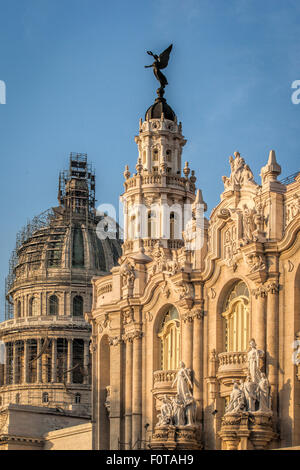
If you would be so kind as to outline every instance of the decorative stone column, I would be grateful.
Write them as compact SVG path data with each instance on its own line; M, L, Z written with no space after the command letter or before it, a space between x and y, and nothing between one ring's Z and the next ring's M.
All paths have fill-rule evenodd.
M15 384L16 384L16 380L17 366L17 347L16 340L13 344L13 379L12 383Z
M194 372L193 383L193 395L197 403L197 422L199 423L201 419L202 415L203 401L202 391L203 375L203 366L202 368L203 360L203 326L202 328L203 321L202 310L195 311L194 323L193 336L193 368Z
M268 285L267 314L267 349L268 353L266 357L266 372L268 376L271 387L272 407L274 417L276 420L278 385L278 326L279 318L278 320L279 312L279 287L278 282L270 282Z
M122 397L121 393L122 389L122 377L123 373L122 368L122 356L123 344L121 336L109 337L110 351L110 408L109 412L110 428L110 450L118 450L120 445L121 437L121 405Z
M51 377L51 382L55 383L56 381L57 383L57 340L56 338L52 338L52 344L51 342L52 349L52 353L51 370L52 368Z
M260 286L252 291L255 298L255 304L252 309L253 314L252 329L252 337L254 337L256 341L258 349L266 351L266 304L267 290L264 286Z
M42 356L40 356L42 349L42 342L41 338L38 338L37 341L37 358L38 356L37 363L37 381L38 383L42 383Z
M29 366L28 362L29 358L29 347L28 340L25 339L24 342L24 372L23 383L27 383L28 381L28 374Z
M67 359L67 370L70 372L67 372L67 383L72 383L72 379L73 375L71 370L73 366L73 339L68 338L68 342Z
M89 342L88 340L84 340L84 346L83 365L85 373L84 378L84 384L88 384L89 382L89 372L88 368L89 362Z
M125 388L125 449L130 450L132 446L132 393L132 388L133 384L132 379L133 355L133 337L129 334L125 334L123 338L126 343L126 357Z
M139 449L140 447L141 432L142 404L142 398L141 394L142 390L142 331L136 330L133 335L133 351L132 374L132 449Z
M193 367L193 314L189 311L183 318L182 329L183 327L182 342L182 359L186 367L192 369Z

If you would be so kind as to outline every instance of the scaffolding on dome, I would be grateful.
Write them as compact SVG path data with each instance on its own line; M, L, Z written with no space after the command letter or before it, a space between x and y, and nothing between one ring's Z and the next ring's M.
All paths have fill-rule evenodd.
M13 319L13 305L9 296L9 292L14 282L15 278L15 269L18 263L18 250L36 231L49 226L51 221L54 217L54 213L51 207L50 209L47 210L29 220L16 235L16 242L15 247L11 253L9 261L9 265L8 274L5 280L5 320Z
M67 197L66 186L67 182L74 178L85 181L87 185L88 189L88 207L90 212L93 212L95 205L95 173L93 170L91 165L87 163L87 153L81 153L71 152L69 162L69 169L64 171L60 172L59 177L59 184L58 197L60 204L64 205L64 203Z

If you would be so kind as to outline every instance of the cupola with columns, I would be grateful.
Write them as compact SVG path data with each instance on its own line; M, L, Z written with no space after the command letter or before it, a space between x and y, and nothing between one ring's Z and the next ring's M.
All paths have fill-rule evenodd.
M177 118L174 112L163 97L163 91L159 89L157 98L152 106L147 110L144 121L140 118L139 133L134 139L138 147L138 156L135 173L131 174L127 165L124 174L125 181L124 185L125 191L121 198L124 205L124 236L123 255L138 252L142 250L151 250L158 238L163 248L178 248L183 245L182 234L186 218L190 216L189 210L195 198L195 187L196 177L186 161L182 173L182 148L187 143L182 133L182 124L177 122Z

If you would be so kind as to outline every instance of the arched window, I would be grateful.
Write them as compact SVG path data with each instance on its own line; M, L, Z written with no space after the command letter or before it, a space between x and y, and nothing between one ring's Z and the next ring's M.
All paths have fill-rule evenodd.
M156 231L157 227L156 212L154 211L149 210L148 212L147 219L147 234L148 238L157 238L157 235Z
M167 150L166 153L167 161L169 161L170 163L171 159L171 150Z
M161 343L161 370L173 370L179 368L180 352L180 324L178 312L176 308L171 306L165 315L162 321L158 335L160 339Z
M20 403L20 393L17 393L15 396L15 403L18 404Z
M47 392L43 392L42 397L42 403L49 403L49 394Z
M83 298L80 296L78 295L74 297L73 302L73 316L83 316Z
M78 404L81 402L81 397L80 393L76 393L75 396L75 403Z
M17 302L16 314L17 318L20 318L21 316L21 302L19 299Z
M249 328L250 321L249 314L249 292L245 282L239 281L230 291L224 304L224 310L222 314L225 321L224 326L224 335L225 349L227 352L236 351L246 351L248 347L250 333Z
M36 297L31 297L29 301L29 316L38 316L38 301Z
M52 315L58 315L59 309L59 300L57 296L55 295L51 295L49 298L49 314Z

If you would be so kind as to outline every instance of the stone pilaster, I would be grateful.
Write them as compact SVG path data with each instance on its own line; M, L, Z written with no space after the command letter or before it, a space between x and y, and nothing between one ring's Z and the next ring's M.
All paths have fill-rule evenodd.
M28 381L29 359L29 345L27 340L24 340L24 369L23 383L27 383Z
M199 310L194 319L193 338L193 369L194 373L193 382L193 395L197 403L197 423L202 419L203 403L203 317L202 312L203 311Z
M129 451L132 447L132 382L133 352L133 337L129 334L125 334L123 338L126 343L126 361L125 368L126 366L125 379L125 448Z
M252 320L252 337L255 338L257 344L257 348L261 350L266 351L266 306L267 288L261 285L252 291L253 297L254 295L252 310L253 315Z
M52 338L51 343L52 349L51 368L51 382L55 383L56 381L57 383L57 342L56 338Z
M37 341L37 358L38 356L37 363L37 381L38 383L42 383L42 356L40 356L42 348L42 342L41 338L38 338Z
M142 390L142 332L138 330L133 333L133 348L132 387L132 446L134 450L140 448L141 433L142 417L142 398L141 394Z
M17 366L17 345L15 341L13 344L13 384L16 384L16 380Z
M186 367L192 369L193 367L193 324L194 318L192 313L188 312L183 318L182 327L182 359Z
M121 421L122 401L121 397L122 387L122 351L123 347L122 340L120 336L109 337L110 351L110 411L109 415L110 423L110 450L118 450L121 442Z
M68 369L67 376L67 383L72 383L73 374L71 369L73 368L73 339L69 338L68 339L67 360L67 371Z
M279 313L279 286L277 281L272 281L267 286L268 291L267 308L267 341L266 371L271 387L272 405L271 407L273 411L274 418L276 418L277 410L278 379L278 335Z
M85 375L84 376L84 384L88 384L89 382L89 372L88 368L89 362L89 340L84 340L84 344L83 361L83 366Z

